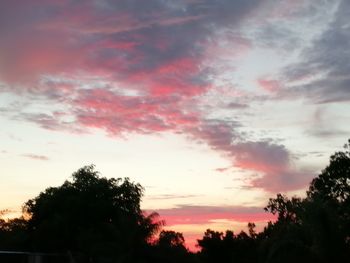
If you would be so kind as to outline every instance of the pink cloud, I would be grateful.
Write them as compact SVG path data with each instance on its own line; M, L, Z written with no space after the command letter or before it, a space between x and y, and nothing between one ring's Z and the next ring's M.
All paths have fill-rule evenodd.
M281 86L280 82L276 80L266 79L258 79L257 82L261 88L265 90L265 91L272 92L272 93L281 90Z
M252 187L265 189L271 192L277 193L282 191L282 192L299 189L304 187L311 182L312 176L311 178L310 173L304 173L297 171L283 171L283 170L276 173L268 173L260 178L253 179L251 182Z
M216 220L228 220L238 222L265 222L270 221L276 218L272 215L264 212L262 208L254 207L232 206L225 206L221 207L213 206L187 206L183 205L176 208L164 209L157 210L161 217L166 221L166 225L168 226L186 224L206 224L212 222Z
M244 142L235 144L232 149L235 155L237 164L238 163L241 168L250 168L253 170L269 172L272 171L277 171L282 169L288 165L290 156L288 151L284 146L271 143L267 141L259 141L257 142Z
M77 121L83 125L93 127L105 129L112 134L118 134L124 132L138 132L142 133L157 132L180 129L183 127L195 125L198 121L198 117L196 112L185 111L179 105L181 102L181 97L170 97L160 98L149 96L137 96L133 97L120 95L104 89L97 89L86 92L81 92L78 98L74 101L72 105L76 110Z
M214 87L209 77L215 72L206 64L215 55L215 51L228 55L242 54L248 51L252 45L249 40L237 34L229 34L224 40L224 46L219 46L214 40L230 26L239 28L240 21L248 15L260 2L253 5L245 2L225 1L221 3L206 1L207 8L203 9L195 1L172 6L161 1L145 1L136 6L110 1L99 4L95 1L87 1L78 6L68 1L58 1L47 3L43 1L27 1L18 5L18 12L13 4L8 2L0 4L0 23L6 35L0 45L0 80L6 84L7 91L37 95L41 99L46 98L49 106L55 103L65 110L59 115L55 111L36 114L22 113L21 118L35 123L47 129L80 132L89 128L103 129L112 135L119 135L123 133L152 133L168 131L186 134L191 138L206 144L226 157L232 159L233 166L261 174L261 179L252 182L252 186L271 191L300 187L299 173L292 177L291 154L284 146L265 140L249 141L244 134L238 131L239 123L207 119L206 113L199 103L200 98ZM275 92L281 88L277 80L261 79L257 81L264 90ZM244 109L246 104L231 104L232 107ZM295 177L295 183L289 179Z
M204 231L208 228L215 228L220 227L220 231L223 231L227 229L234 229L238 231L247 230L242 228L242 225L246 226L248 222L252 222L256 223L258 227L258 231L261 231L265 224L270 221L275 221L276 217L274 215L264 212L262 208L256 207L234 206L200 206L183 205L173 208L158 210L161 219L165 220L165 228L177 231L183 232L186 242L186 246L192 251L198 251L197 240L202 238ZM229 223L229 227L225 225ZM192 226L189 228L186 226Z

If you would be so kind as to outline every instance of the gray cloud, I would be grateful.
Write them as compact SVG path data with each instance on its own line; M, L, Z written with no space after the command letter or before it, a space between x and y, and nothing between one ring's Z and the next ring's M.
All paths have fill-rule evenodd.
M85 133L87 132L80 128L81 127L76 126L74 122L67 122L61 119L60 116L54 114L38 113L28 113L24 112L17 114L14 118L15 120L22 121L24 120L30 122L34 123L45 129L55 131L67 131L77 133Z
M232 109L242 109L249 108L249 105L247 104L239 103L235 102L231 102L232 103L228 103L226 106L227 108Z
M296 170L293 164L293 156L285 146L276 143L271 140L247 141L237 130L235 126L229 125L223 121L210 121L212 122L203 123L196 128L193 128L188 132L193 135L196 140L202 140L210 146L211 148L220 152L227 157L232 158L232 166L261 174L257 179L253 175L247 184L247 188L260 188L266 191L275 193L282 191L287 191L299 189L306 186L310 181L312 177L312 173L308 171L301 172Z
M350 101L350 79L349 75L350 69L350 54L349 50L350 44L350 26L348 20L350 16L350 1L343 0L339 5L333 20L325 31L313 42L311 47L307 48L303 53L301 62L297 63L286 68L284 75L287 81L302 81L302 83L287 89L286 96L302 96L308 98L316 103L328 103L346 101Z
M21 156L32 159L36 160L47 161L50 159L47 156L34 154L22 154Z

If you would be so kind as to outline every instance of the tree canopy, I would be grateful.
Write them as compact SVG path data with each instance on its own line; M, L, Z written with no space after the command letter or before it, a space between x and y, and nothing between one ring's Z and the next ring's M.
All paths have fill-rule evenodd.
M141 210L140 206L143 190L140 184L135 184L127 178L109 179L100 176L92 164L80 169L72 175L72 181L65 181L61 186L48 188L36 197L26 202L23 211L29 215L28 228L31 234L31 242L33 249L41 251L71 251L85 255L90 258L106 257L120 260L120 255L130 260L141 251L149 239L159 227L158 223L153 220L156 215L145 216Z

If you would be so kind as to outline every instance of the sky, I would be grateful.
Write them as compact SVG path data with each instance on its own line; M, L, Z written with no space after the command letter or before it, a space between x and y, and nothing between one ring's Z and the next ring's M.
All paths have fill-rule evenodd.
M146 188L141 208L147 211L157 211L166 222L165 228L183 232L189 247L194 248L196 238L201 237L206 229L244 231L248 222L255 222L259 230L273 217L262 210L269 199L279 193L290 195L303 195L310 181L327 165L330 155L341 148L350 135L350 21L350 1L344 0L234 0L26 0L1 0L0 5L0 207L15 214L20 212L23 203L48 187L61 185L75 171L85 165L94 164L103 177L128 177Z

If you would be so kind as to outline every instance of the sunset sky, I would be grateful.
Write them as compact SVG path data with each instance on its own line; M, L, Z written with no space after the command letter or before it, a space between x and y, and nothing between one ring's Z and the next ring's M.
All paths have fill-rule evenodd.
M291 195L302 195L311 179L328 163L329 155L340 149L350 135L350 1L330 0L310 1L302 0L74 0L0 0L0 209L8 209L15 214L19 212L23 203L49 186L59 186L75 171L85 165L94 164L103 177L128 177L146 188L141 208L148 211L156 210L167 223L166 227L184 233L188 246L193 247L195 240L207 229L240 231L252 220L260 228L272 217L263 211L269 197L281 192Z

